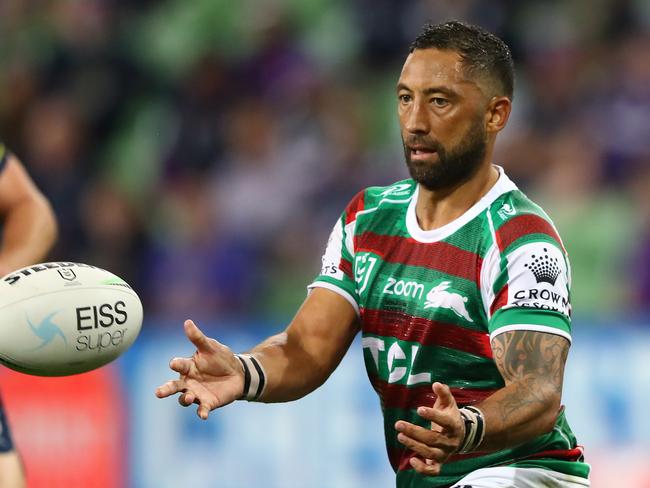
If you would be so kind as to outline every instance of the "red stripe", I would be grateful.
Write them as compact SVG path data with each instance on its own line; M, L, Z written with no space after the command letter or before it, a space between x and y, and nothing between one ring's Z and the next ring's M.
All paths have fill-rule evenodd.
M546 234L558 242L563 250L561 239L551 224L543 218L533 214L524 214L512 218L496 230L496 238L499 249L503 251L516 240L523 236L530 234Z
M477 254L459 248L445 242L421 243L411 238L378 234L371 232L365 232L355 237L355 248L356 252L363 251L372 252L381 256L384 261L428 268L476 282L483 259Z
M352 270L352 266L351 262L343 258L341 258L339 263L339 267L349 278L354 279Z
M451 324L418 317L399 311L367 309L363 309L361 314L362 318L362 328L364 332L381 336L395 337L400 340L415 342L428 346L441 346L491 359L493 356L488 333L470 329Z
M404 409L414 409L420 406L433 406L437 397L433 392L430 384L409 387L405 385L395 384L390 384L380 378L372 376L370 379L372 386L381 398L383 408ZM450 388L451 392L459 406L470 405L483 401L498 389L482 389Z
M354 221L358 212L364 208L365 191L361 191L355 195L346 208L345 213L346 217L345 222L346 225Z
M570 461L577 461L582 458L584 454L581 446L578 446L569 450L549 450L536 453L532 455L517 459L517 461L527 460L531 459L550 458L563 460Z
M508 302L508 284L506 283L497 294L490 307L490 313L492 317L496 311L505 306Z
M408 450L405 446L404 448L396 447L388 447L387 451L388 455L389 461L391 465L395 471L401 471L409 469L413 469L412 468L409 463L410 458L415 456L415 452Z

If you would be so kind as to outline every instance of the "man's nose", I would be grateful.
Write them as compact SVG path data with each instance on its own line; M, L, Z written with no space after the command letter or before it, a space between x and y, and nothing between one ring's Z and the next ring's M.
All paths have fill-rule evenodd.
M414 102L409 112L405 121L405 129L410 133L417 134L428 133L430 128L429 123L428 116L425 104L418 102Z

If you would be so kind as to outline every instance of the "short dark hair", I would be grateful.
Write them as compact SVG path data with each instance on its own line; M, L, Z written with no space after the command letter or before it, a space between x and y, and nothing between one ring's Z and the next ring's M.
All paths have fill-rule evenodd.
M513 98L514 78L514 66L510 50L504 41L495 35L478 26L472 25L457 21L450 21L445 23L435 25L427 24L411 45L410 51L433 48L458 52L462 59L468 74L486 78L495 83L499 95Z

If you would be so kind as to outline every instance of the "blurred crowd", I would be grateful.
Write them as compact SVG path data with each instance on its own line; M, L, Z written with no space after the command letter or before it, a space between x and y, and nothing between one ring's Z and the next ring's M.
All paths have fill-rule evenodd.
M148 313L175 319L191 317L287 316L303 300L308 282L317 274L328 233L346 202L363 186L382 185L407 177L398 130L394 86L410 43L426 21L438 22L454 18L480 24L504 38L512 48L517 70L513 116L497 147L497 161L523 189L545 207L559 228L572 259L574 313L581 316L650 311L650 2L643 0L282 0L191 0L0 0L0 138L18 154L53 204L61 223L61 237L52 258L85 262L108 268L131 282L144 299Z

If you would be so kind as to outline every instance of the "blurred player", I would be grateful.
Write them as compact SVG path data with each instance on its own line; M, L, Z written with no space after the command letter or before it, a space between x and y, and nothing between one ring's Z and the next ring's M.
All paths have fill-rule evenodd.
M47 200L36 187L20 162L0 142L0 216L3 222L2 231L2 240L0 244L0 277L16 269L41 261L47 254L55 241L57 233L57 226L54 214ZM26 486L24 470L18 454L13 444L4 410L0 398L0 488L17 488Z
M180 392L180 405L198 404L198 416L206 419L210 411L239 399L277 403L300 398L321 385L336 368L355 335L361 330L366 369L381 402L388 454L400 487L536 488L545 486L563 488L588 486L589 468L565 419L561 401L564 367L571 339L569 294L571 269L562 242L545 212L528 199L491 159L496 137L508 122L513 94L513 63L508 47L498 38L477 27L453 22L427 28L417 37L406 60L397 85L397 106L406 161L411 178L387 187L371 187L359 193L349 204L332 231L323 259L322 269L302 307L284 332L261 343L248 354L236 355L215 340L205 337L192 321L185 322L185 333L198 349L191 358L174 358L169 366L181 375L158 388L160 398Z

